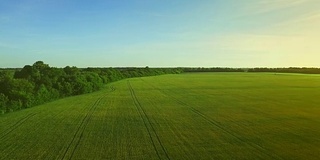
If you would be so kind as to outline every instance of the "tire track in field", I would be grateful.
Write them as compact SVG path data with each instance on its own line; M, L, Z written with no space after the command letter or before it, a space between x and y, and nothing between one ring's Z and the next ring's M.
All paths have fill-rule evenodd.
M162 151L162 155L165 155L166 158L170 160L170 158L165 148L161 142L159 137L152 124L151 123L149 118L145 111L141 105L137 98L134 90L131 85L131 84L128 79L127 83L130 93L136 107L141 118L142 119L145 126L147 130L148 134L150 138L155 151L159 159L162 159L159 152ZM161 148L159 150L157 147L156 143L158 143L159 144ZM153 135L157 138L154 139L152 135ZM149 126L151 127L148 127Z
M273 159L284 159L279 156L275 154L271 155L266 152L270 151L258 144L254 143L249 143L244 139L238 136L232 132L226 129L216 121L207 116L206 115L195 108L177 98L173 96L166 93L166 92L155 86L149 82L146 81L141 78L139 79L153 88L159 91L166 96L167 96L173 99L178 103L184 106L189 108L192 112L198 115L208 122L214 126L218 128L225 133L235 138L239 142L246 144L257 150L261 153Z
M31 113L29 114L20 120L10 127L5 131L1 133L2 135L0 136L0 140L2 139L9 134L18 128L25 122L30 118L36 115L38 113Z
M91 107L82 120L73 137L67 148L64 153L62 159L66 159L68 153L70 153L70 157L67 159L71 160L74 155L75 151L76 151L83 136L84 131L86 128L95 110L101 101L103 97L98 98L95 102ZM74 143L74 147L72 149L72 147Z

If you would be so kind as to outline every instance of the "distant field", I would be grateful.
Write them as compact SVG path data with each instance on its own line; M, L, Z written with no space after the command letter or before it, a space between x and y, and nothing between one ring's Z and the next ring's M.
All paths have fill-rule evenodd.
M320 76L316 75L256 73L198 73L192 74L166 75L162 76L128 79L109 84L104 90L90 94L62 99L51 103L0 116L0 159L133 159L278 159L320 159Z

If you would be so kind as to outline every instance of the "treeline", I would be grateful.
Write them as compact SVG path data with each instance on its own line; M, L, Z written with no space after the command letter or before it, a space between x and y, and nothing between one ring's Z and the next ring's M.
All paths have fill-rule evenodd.
M285 73L296 73L313 74L320 74L320 68L310 68L302 67L304 68L295 67L292 67L288 68L256 68L248 69L248 72L268 72Z
M65 97L93 92L102 88L104 84L120 80L126 78L158 75L165 74L174 74L181 73L182 69L170 68L148 68L150 67L142 68L87 68L83 69L69 66L62 68L51 67L40 60L32 65L27 65L19 70L0 70L0 114L31 107L37 105L54 100Z
M239 68L218 68L220 67L210 68L199 67L197 68L183 68L183 71L186 72L243 72L246 70Z
M320 74L320 68L307 68L305 67L301 68L297 67L281 68L217 68L219 67L211 68L207 68L200 67L196 68L180 68L185 72L265 72L284 73L294 73L313 74Z

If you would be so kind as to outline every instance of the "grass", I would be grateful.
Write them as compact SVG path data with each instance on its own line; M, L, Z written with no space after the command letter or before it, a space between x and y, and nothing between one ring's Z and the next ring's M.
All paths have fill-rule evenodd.
M203 73L201 74L183 74L129 79L109 84L104 90L90 94L72 97L63 99L43 105L0 116L0 159L320 159L320 106L320 76L313 75L291 74L235 73Z

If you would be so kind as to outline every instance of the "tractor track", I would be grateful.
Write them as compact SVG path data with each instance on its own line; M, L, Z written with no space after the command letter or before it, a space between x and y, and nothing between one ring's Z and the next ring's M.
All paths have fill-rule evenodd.
M267 153L268 150L262 146L258 144L254 143L249 143L244 139L238 136L230 131L226 129L218 122L205 115L205 114L201 112L195 108L186 103L171 95L170 95L164 91L150 83L141 78L139 79L153 88L157 90L166 96L167 96L173 99L178 103L186 107L187 107L194 113L201 117L209 123L216 127L225 133L235 138L239 142L246 144L257 150L261 153L273 159L284 159L279 156L275 154L271 155Z
M30 118L36 115L38 113L31 113L29 114L23 118L21 119L13 125L8 129L5 131L1 133L0 141L2 139L12 132L18 128L25 122Z
M166 158L170 160L170 158L165 148L161 142L159 136L155 130L152 124L151 123L149 118L144 109L137 98L137 97L133 88L132 87L132 86L128 79L127 83L131 96L137 109L140 116L143 121L144 125L147 130L148 134L150 138L155 151L159 159L162 159L159 152L162 151ZM161 146L161 149L157 149L156 142ZM155 141L151 133L154 133L155 137L156 140ZM150 128L148 126L149 124Z
M62 159L67 159L66 157L69 151L71 154L69 158L69 160L72 159L78 147L83 136L84 131L86 128L88 124L91 119L93 114L97 107L100 103L104 96L99 98L98 98L95 102L91 107L85 116L82 120L76 132L73 137L71 142L69 144L63 155ZM110 87L111 91L112 92L113 92L117 89L113 86ZM75 142L75 145L72 151L71 152L71 147ZM78 140L77 138L78 136Z
M64 153L62 158L61 159L69 159L69 160L73 158L74 154L78 147L83 136L84 131L86 128L89 122L90 121L95 110L101 101L103 97L98 98L95 102L91 107L85 116L82 120L73 137L67 148ZM67 154L70 153L70 157L68 158L67 158ZM74 143L74 147L72 149L72 147Z

